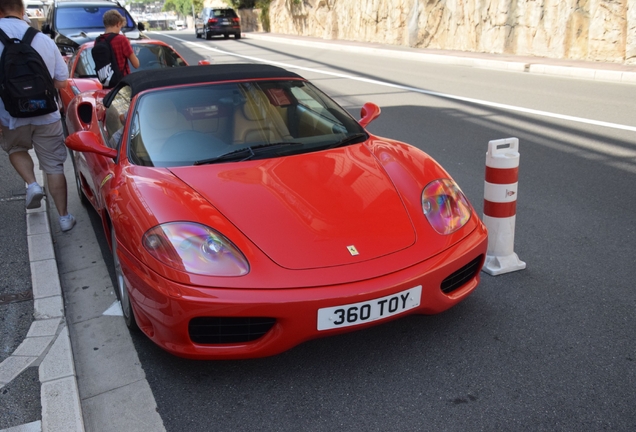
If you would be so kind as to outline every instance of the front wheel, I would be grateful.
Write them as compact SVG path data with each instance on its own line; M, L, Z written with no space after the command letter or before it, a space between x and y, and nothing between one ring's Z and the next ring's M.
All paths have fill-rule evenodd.
M121 305L126 326L132 331L137 331L139 328L137 324L131 304L128 290L118 256L117 249L117 240L114 228L111 227L111 248L116 279L116 293Z

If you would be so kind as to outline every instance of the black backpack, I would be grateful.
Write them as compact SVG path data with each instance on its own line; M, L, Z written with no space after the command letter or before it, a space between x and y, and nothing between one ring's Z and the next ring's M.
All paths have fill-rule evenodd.
M92 56L95 63L95 69L99 80L104 88L113 88L123 77L113 52L110 42L117 35L113 33L109 33L107 34L102 34L96 38L92 51Z
M53 80L47 67L39 53L30 45L38 30L30 26L21 40L14 38L9 38L5 32L0 29L0 41L4 46L0 62L0 96L8 113L13 117L24 118L39 116L51 113L58 110L56 99L57 92Z

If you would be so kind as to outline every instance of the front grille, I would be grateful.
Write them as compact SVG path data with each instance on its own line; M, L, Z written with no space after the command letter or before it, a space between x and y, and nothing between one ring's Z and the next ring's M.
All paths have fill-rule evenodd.
M222 344L239 343L253 341L261 337L267 333L276 322L275 318L251 317L198 317L192 319L189 324L189 334L192 342L200 344Z
M480 270L483 258L482 254L463 267L453 273L442 281L441 286L442 291L447 294L457 289L473 278Z

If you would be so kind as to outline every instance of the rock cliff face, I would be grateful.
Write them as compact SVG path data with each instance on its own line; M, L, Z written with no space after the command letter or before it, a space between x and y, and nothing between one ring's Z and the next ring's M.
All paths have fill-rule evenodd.
M383 43L416 47L507 54L528 55L581 60L636 64L636 0L300 0L272 0L269 9L270 32L326 38Z

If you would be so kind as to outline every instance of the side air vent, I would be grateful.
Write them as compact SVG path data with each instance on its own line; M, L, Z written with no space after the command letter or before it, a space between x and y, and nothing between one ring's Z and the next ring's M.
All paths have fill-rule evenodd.
M447 294L459 288L469 281L480 271L483 260L483 256L481 255L463 267L453 273L442 281L441 286L442 291Z
M199 344L226 344L248 342L256 340L266 334L277 321L273 318L251 317L198 317L192 319L189 324L189 334L192 342Z
M83 123L87 125L91 124L93 113L93 106L89 103L81 103L77 108L77 112L78 116Z

